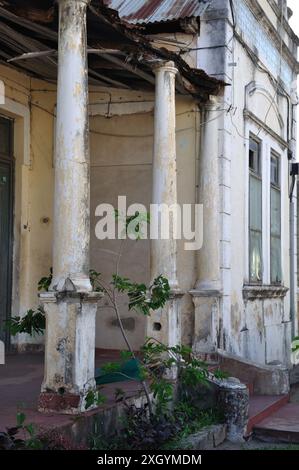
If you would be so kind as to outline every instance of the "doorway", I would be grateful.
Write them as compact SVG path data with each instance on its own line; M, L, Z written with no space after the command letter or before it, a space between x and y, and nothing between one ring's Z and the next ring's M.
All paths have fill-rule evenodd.
M10 336L5 328L5 322L10 318L11 312L12 280L12 255L13 233L12 227L13 219L13 126L13 121L9 119L0 116L0 340L5 342L6 347L9 347Z

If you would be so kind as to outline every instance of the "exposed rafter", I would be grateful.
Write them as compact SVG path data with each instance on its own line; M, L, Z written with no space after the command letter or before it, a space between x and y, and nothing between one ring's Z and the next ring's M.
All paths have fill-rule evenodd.
M155 78L152 68L153 62L166 61L174 61L179 71L176 82L177 91L182 94L190 93L196 95L201 99L206 99L211 94L217 94L222 84L217 80L207 75L203 72L191 69L179 55L164 48L157 48L152 38L148 38L136 29L120 20L117 13L104 7L102 1L94 0L89 8L88 19L88 43L90 83L105 86L129 89L144 90L153 90L155 83ZM38 78L55 81L57 77L58 18L54 0L45 0L39 4L30 0L17 0L13 2L2 0L0 4L0 59Z

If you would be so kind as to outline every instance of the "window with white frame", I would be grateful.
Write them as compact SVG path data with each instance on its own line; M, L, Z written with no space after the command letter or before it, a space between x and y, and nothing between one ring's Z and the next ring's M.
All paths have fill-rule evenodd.
M250 135L249 144L249 279L251 283L262 283L263 279L263 258L262 254L263 248L262 217L262 176L261 153L261 142L252 135Z
M271 284L280 284L282 280L281 269L281 193L280 170L280 158L278 154L271 149L271 161L270 181L271 185L270 206L270 215L271 219L270 224L270 258L271 280Z

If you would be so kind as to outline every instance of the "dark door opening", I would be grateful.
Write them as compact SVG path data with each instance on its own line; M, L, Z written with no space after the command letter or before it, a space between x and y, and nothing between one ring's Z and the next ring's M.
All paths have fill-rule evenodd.
M13 215L13 122L9 119L4 118L0 116L0 340L5 342L6 347L9 347L10 340L10 336L5 328L5 322L10 318L11 314L12 280L12 255L13 233L12 227Z

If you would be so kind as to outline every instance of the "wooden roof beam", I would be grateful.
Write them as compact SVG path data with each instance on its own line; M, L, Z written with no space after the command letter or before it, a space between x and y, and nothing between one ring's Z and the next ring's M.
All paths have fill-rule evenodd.
M148 82L152 84L153 85L155 85L155 77L139 69L138 69L130 64L118 58L106 53L101 53L101 57L108 61L113 63L121 67L122 68L127 70ZM95 54L98 52L94 52Z

